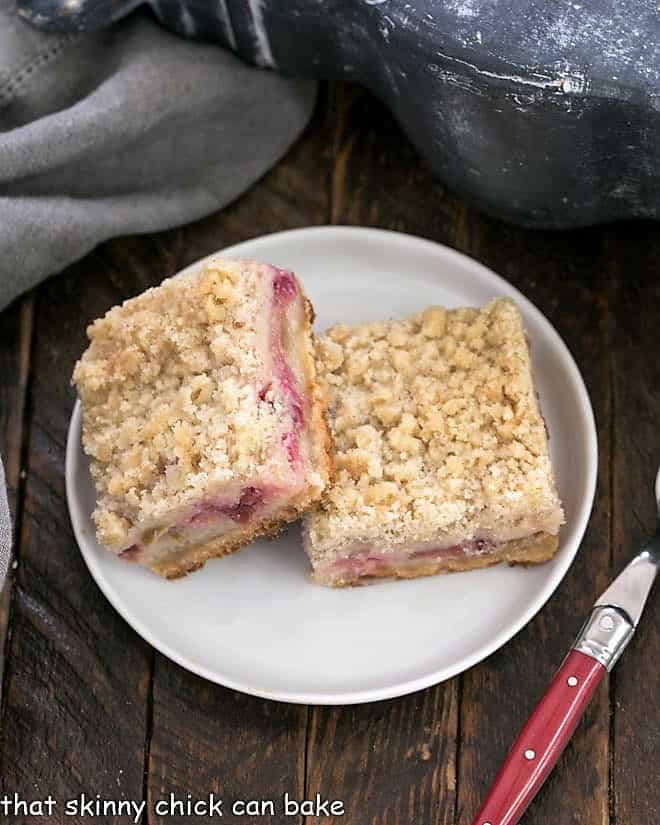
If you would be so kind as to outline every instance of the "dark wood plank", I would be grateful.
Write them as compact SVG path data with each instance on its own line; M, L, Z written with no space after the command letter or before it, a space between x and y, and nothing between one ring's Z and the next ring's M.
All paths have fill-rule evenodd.
M1 772L4 792L35 800L50 794L62 803L82 793L118 800L141 800L142 794L150 650L123 622L100 593L86 569L71 532L64 493L64 457L67 428L74 397L69 381L74 362L83 349L86 322L123 295L105 278L102 259L92 256L40 288L37 294L25 490L20 536L20 563L17 571L12 613L12 630L8 651L2 726ZM18 815L11 822L35 822L34 817ZM106 816L105 823L126 822L126 817ZM60 807L58 821L65 821ZM87 821L77 817L66 821Z
M158 801L167 803L172 793L179 800L186 800L189 793L194 800L208 801L210 794L222 799L224 820L231 822L261 823L281 821L277 817L253 815L232 816L232 806L236 801L271 800L279 814L284 793L302 798L304 785L306 720L306 711L304 707L261 700L223 688L187 673L161 656L157 656L153 692L153 726L148 774L149 809L153 812ZM161 808L158 815L150 815L149 821L169 825L190 823L192 819L175 809L175 815L166 815L167 808ZM217 822L217 818L201 814L193 817L194 823ZM294 817L287 820L296 823L300 820Z
M308 823L343 821L393 825L405 822L422 822L426 825L453 825L455 815L456 739L458 719L459 680L454 680L401 700L347 708L313 708L308 747L307 797L317 794L345 801L346 817L308 818ZM331 211L332 223L376 226L423 235L451 245L462 245L465 226L465 207L429 176L385 108L372 97L354 88L339 84L332 102L332 133L334 160Z
M456 782L456 733L458 717L457 679L443 685L396 700L355 706L312 709L307 755L308 772L305 798L312 799L316 793L327 799L341 800L345 813L341 816L306 817L305 823L348 822L375 825L400 825L404 823L423 823L427 825L454 825Z
M657 224L634 224L614 230L609 239L608 262L612 280L611 306L613 334L612 365L614 425L613 502L613 552L615 570L622 568L654 527L656 517L653 484L660 462L660 361L657 354L660 337L660 239ZM612 763L613 814L615 824L656 822L660 814L660 787L657 782L660 729L658 722L658 682L657 657L660 650L660 599L656 587L636 635L612 675L614 696L612 728L614 748Z
M0 455L2 455L7 479L9 505L12 518L16 517L26 394L29 369L32 331L33 295L29 295L17 301L0 314Z
M32 335L33 295L18 300L0 315L0 456L2 456L7 486L8 500L15 535L18 528L19 496L25 408ZM15 557L0 592L0 702L2 698L6 642L9 630L11 594L13 590L14 573L17 562Z
M607 284L602 275L605 229L559 234L525 232L473 214L469 223L467 251L514 283L546 314L570 348L585 379L595 413L599 436L599 473L597 498L587 532L575 562L555 595L531 623L504 648L464 676L461 710L461 756L458 767L459 805L458 825L468 825L513 739L560 664L597 595L606 587L610 562L610 453L611 397L608 360L608 307ZM606 684L600 689L556 769L529 810L524 822L553 825L559 822L601 825L608 822L608 692Z
M200 680L163 657L157 656L153 689L153 721L147 779L149 799L152 804L170 792L201 798L218 788L226 798L280 800L285 791L302 799L304 787L304 766L307 708L256 700ZM127 249L122 244L117 256L112 248L114 269L127 266L144 274L139 281L154 282L186 264L227 245L270 232L312 224L326 224L329 214L327 153L324 138L327 108L322 101L308 130L277 167L267 174L257 185L226 210L179 231L151 238L150 250L141 243L132 250L130 262L122 258ZM179 822L177 817L153 816L153 822ZM263 818L245 815L239 821L247 823L263 822Z
M410 233L458 247L462 246L466 225L467 205L432 177L385 107L372 96L353 86L338 84L330 101L328 141L332 141L333 166L331 180L331 223L378 227Z

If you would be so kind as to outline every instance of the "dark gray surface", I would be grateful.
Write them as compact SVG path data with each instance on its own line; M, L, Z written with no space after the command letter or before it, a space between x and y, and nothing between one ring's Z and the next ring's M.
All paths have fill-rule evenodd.
M294 75L348 78L362 83L385 101L437 176L484 210L515 222L538 227L569 227L625 217L660 216L660 14L655 0L555 0L551 5L541 0L416 0L328 0L322 4L301 0L224 0L214 5L201 0L154 0L152 9L166 26L186 36L208 38L232 48L248 61ZM64 0L20 0L22 11L34 21L61 29L99 26L121 11L121 4L82 0L72 12ZM132 0L123 6L126 12L136 4Z

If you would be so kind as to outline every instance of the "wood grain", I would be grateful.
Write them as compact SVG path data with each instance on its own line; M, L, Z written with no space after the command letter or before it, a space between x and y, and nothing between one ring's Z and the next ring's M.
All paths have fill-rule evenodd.
M32 333L33 295L18 300L2 313L0 328L0 402L0 455L2 455L7 479L9 506L13 519L16 516L22 444L23 440L23 424L30 359Z
M150 737L147 783L149 798L153 803L172 792L204 799L209 792L220 789L226 798L280 800L285 791L302 799L303 789L307 709L256 700L202 681L158 654L153 684L153 722ZM156 239L156 256L133 257L131 265L148 274L145 280L160 279L159 263L166 263L169 272L229 244L274 231L327 222L329 206L327 153L323 136L325 125L325 106L321 105L307 132L275 169L266 175L259 184L224 211L174 233L164 233ZM257 816L245 815L235 821L254 823L265 821ZM153 822L179 822L177 817L155 817Z
M32 337L33 296L30 295L16 302L2 314L0 326L0 455L3 461L7 486L8 500L14 535L19 529L21 473L21 462L23 450L24 422ZM16 561L16 542L14 542L14 558L0 592L0 680L0 703L2 699L4 676L5 649L10 625L10 609L14 578L14 565Z
M83 792L118 799L141 799L150 651L125 624L98 591L83 562L71 532L64 492L64 457L67 428L73 400L70 378L74 361L83 349L86 322L123 296L104 278L102 260L92 257L39 289L35 311L35 352L32 364L32 390L27 425L29 429L23 514L20 526L20 563L17 570L6 671L2 726L4 735L0 754L3 791L33 800L52 794L63 807L65 800ZM14 816L12 823L35 822L34 817ZM105 817L106 823L125 822L125 817ZM76 817L65 820L60 808L58 821L87 821Z
M458 697L455 681L396 700L356 706L312 709L307 755L308 768L306 798L313 798L317 792L327 799L342 800L345 810L345 815L305 819L305 823L348 823L376 825L400 825L419 822L425 825L453 825L455 812L456 772L456 732L458 712Z
M656 224L639 224L615 229L609 236L607 262L611 278L613 418L614 459L612 484L613 494L613 556L615 570L621 569L655 527L656 514L653 485L660 462L660 286L657 274L660 270L660 238ZM653 822L660 818L660 786L657 780L660 749L660 730L658 710L659 680L657 662L660 649L660 601L657 582L638 630L628 649L613 672L612 767L613 814L616 825Z
M464 240L467 207L441 184L433 179L385 107L369 94L352 86L336 84L330 98L326 138L332 149L331 199L330 206L331 223L378 227L415 234L461 248Z
M221 687L186 672L161 656L157 656L153 692L153 727L148 768L148 798L151 811L159 800L168 800L171 794L184 801L189 793L193 799L207 800L210 793L223 799L224 821L247 823L286 821L296 823L299 819L252 815L232 816L232 805L237 801L272 800L279 815L283 794L302 799L304 789L305 743L307 712L305 707L260 700ZM149 821L170 825L190 823L190 818L182 815L150 816ZM195 824L219 820L202 815L193 817Z
M475 215L470 222L468 251L519 287L550 319L571 350L585 379L595 413L599 437L599 474L596 501L584 541L574 563L555 595L531 623L505 647L465 675L460 727L461 755L458 767L459 802L457 824L469 824L512 741L562 661L596 597L607 585L610 562L610 451L611 397L608 363L608 289L600 274L603 252L600 232L550 234L525 232ZM602 685L563 756L523 821L540 825L560 822L587 825L608 823L608 685Z

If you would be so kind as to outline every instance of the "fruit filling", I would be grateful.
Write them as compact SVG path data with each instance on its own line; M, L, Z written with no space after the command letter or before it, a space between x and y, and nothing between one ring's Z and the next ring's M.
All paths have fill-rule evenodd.
M225 500L211 500L203 502L195 513L185 521L184 525L193 527L206 526L225 517L242 524L247 523L254 516L255 512L264 501L264 491L253 486L249 486L242 491L238 500L229 503Z
M380 553L375 549L362 549L358 552L329 562L319 567L319 572L330 577L357 579L367 578L373 576L387 576L389 571L399 571L408 566L412 568L419 565L450 559L467 558L493 552L496 546L493 541L486 539L470 539L453 545L441 547L437 545L385 553Z
M120 552L120 557L128 561L141 561L145 550L149 548L156 552L162 547L193 543L206 533L217 533L224 523L225 530L230 530L233 525L246 525L260 517L268 506L277 500L277 491L253 486L247 486L242 489L238 498L216 497L201 502L183 518L172 524L148 529L143 532L141 541L137 542Z
M285 355L286 323L286 313L296 297L297 287L292 272L273 268L272 294L272 307L269 345L271 357L273 382L269 382L260 393L260 397L264 397L274 382L291 420L292 429L283 433L281 437L289 462L296 469L300 468L302 461L300 449L300 435L304 422L304 405L294 373Z

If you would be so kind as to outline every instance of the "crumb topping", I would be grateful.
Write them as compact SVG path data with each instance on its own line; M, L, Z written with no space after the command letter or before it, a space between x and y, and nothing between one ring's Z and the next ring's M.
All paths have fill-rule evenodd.
M510 300L497 299L481 309L446 310L436 305L405 320L365 324L351 328L341 325L331 328L317 344L319 376L328 394L330 427L335 439L336 483L326 491L322 506L306 517L307 544L313 557L328 555L356 541L378 540L381 546L432 540L441 537L463 540L479 535L512 535L543 530L556 533L563 518L552 475L547 438L533 383L529 352L519 311Z
M73 378L83 405L83 441L97 489L97 508L94 515L100 542L111 548L123 547L134 523L154 520L201 497L213 485L241 483L259 473L275 478L292 473L280 444L285 406L264 386L268 373L268 315L271 309L271 268L250 262L215 259L194 274L170 279L115 308L88 327L90 345L76 366ZM305 317L304 333L311 336Z

